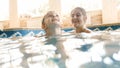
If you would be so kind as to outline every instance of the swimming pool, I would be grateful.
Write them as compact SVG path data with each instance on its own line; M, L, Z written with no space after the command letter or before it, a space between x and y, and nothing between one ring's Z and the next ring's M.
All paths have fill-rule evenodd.
M75 35L70 33L71 30L74 30L70 28L70 29L63 30L66 32L62 37L61 35L62 43L61 40L57 42L61 42L61 44L63 44L66 49L67 54L69 55L69 59L66 62L66 64L67 68L120 68L120 29L115 29L109 30L112 28L108 28L108 30L99 30L98 32L98 28L94 30L94 32L90 34L83 33L81 34ZM18 31L17 30L18 34L14 35L16 32L14 29L13 33L8 32L8 35L6 31L5 33L7 34L0 38L0 68L40 68L65 68L63 63L60 62L60 54L58 53L56 53L56 46L54 46L54 43L55 40L51 40L53 41L53 43L48 43L47 39L44 37L34 37L35 34L42 34L45 32L40 32L36 30L35 29L35 33L33 29L32 31L28 30L28 32L22 32ZM2 32L1 34L3 34ZM51 42L50 40L49 42Z
M37 29L32 28L34 29L30 28L17 28L15 29L10 29L0 30L0 38L7 38L12 37L16 37L21 36L19 37L28 36L41 35L42 35L44 34L44 30L36 28ZM101 26L97 26L87 27L90 29L94 31L110 31L108 30L112 31L115 30L120 29L120 24L115 24L113 25L107 25ZM74 29L72 28L64 28L63 30L64 32L68 32Z

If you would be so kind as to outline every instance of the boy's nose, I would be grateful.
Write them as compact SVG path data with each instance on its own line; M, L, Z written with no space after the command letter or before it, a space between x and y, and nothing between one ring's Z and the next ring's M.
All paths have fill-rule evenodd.
M56 18L58 16L53 16L53 18Z

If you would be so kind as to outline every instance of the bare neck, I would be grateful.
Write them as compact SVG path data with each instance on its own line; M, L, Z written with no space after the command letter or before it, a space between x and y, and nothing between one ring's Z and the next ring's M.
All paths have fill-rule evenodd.
M46 30L46 36L49 37L56 37L61 35L62 33L62 31L60 27L56 27L58 28L50 28Z
M87 26L82 26L77 28L76 29L76 33L80 33L85 31L86 27Z

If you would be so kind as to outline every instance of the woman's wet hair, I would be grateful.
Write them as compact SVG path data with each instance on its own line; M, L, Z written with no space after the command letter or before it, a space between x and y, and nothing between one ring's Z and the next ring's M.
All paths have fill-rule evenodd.
M75 7L77 8L74 8L71 12L72 15L73 11L77 10L81 11L81 13L85 16L86 16L86 12L84 8L80 7Z

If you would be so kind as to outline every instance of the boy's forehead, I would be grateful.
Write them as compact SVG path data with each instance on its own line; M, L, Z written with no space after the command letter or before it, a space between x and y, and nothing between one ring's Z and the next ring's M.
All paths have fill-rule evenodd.
M54 12L48 12L47 15L58 15L58 13Z
M59 17L58 13L54 12L48 12L45 16L45 18L51 16L53 16L58 15Z

